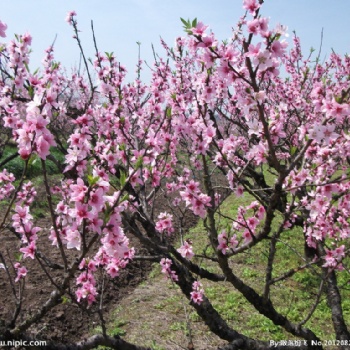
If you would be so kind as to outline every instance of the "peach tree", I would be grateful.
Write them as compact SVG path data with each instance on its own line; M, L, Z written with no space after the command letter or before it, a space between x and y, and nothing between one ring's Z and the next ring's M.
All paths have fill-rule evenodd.
M120 338L108 336L101 307L104 288L101 275L115 279L131 260L141 258L129 240L135 238L147 253L144 257L158 261L165 276L178 285L190 304L213 333L222 338L222 349L323 349L322 339L307 323L322 300L326 298L336 346L348 350L350 336L344 316L340 278L348 279L350 188L349 174L350 154L349 118L350 58L332 53L328 61L321 63L318 57L303 57L298 37L294 36L289 49L284 26L270 27L268 18L261 15L262 0L243 0L245 14L241 17L228 40L221 43L203 22L182 20L187 36L177 38L173 48L162 42L167 58L155 58L149 83L141 82L142 61L138 63L138 78L132 82L126 82L126 71L113 54L97 52L90 65L81 45L75 12L69 12L66 20L72 26L85 66L85 73L74 72L70 77L54 59L53 46L47 49L42 68L33 73L29 70L31 38L30 34L18 35L14 40L1 44L0 78L1 142L16 144L14 156L0 158L1 237L14 236L19 242L20 259L16 259L0 246L0 276L11 286L15 311L10 319L1 320L0 340L31 339L30 328L67 298L85 310L96 309L100 315L102 333L73 344L49 344L52 349L88 349L101 344L117 349L143 349ZM237 291L264 317L299 341L298 346L287 343L272 344L266 339L254 339L240 332L219 313L206 295L205 282L220 282ZM310 295L310 307L298 321L274 303L274 294L293 277L306 270L313 274L318 284L318 292ZM32 271L25 265L31 260L39 266L51 284L52 290L39 309L23 316L21 301L26 292L25 281ZM38 191L26 175L33 161L40 162L51 228L40 227L30 212ZM254 286L236 267L237 261L248 252L261 254L261 246L265 247L262 286ZM65 162L59 166L63 173L60 183L51 187L46 167L54 148L64 153ZM208 246L203 252L195 249L196 242L184 228L184 219L188 212L203 223L202 246ZM16 178L5 167L16 155L23 160L23 173ZM295 257L292 265L281 272L281 250ZM59 252L54 258L39 248L44 238ZM287 245L288 237L295 235L303 248ZM223 211L223 203L240 203L233 212ZM6 24L0 21L0 36L5 37ZM207 268L203 261L209 261L215 269Z

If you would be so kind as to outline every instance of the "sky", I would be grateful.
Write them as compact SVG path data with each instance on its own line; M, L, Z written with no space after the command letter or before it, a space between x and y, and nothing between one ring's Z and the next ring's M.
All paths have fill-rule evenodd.
M138 57L138 47L137 42L141 42L141 58L151 64L153 63L152 43L158 55L163 56L164 52L159 42L160 35L172 47L176 37L184 35L180 17L187 19L197 19L207 24L220 40L231 37L231 29L244 13L241 0L164 0L84 0L79 1L35 0L0 0L0 20L8 25L7 38L0 38L2 42L12 39L14 33L21 34L28 32L33 36L31 61L30 66L32 70L38 68L44 55L44 50L51 45L57 35L55 43L55 59L68 69L79 64L79 49L73 38L72 27L65 22L66 13L74 9L77 13L78 25L81 31L80 35L87 57L93 57L94 51L91 29L91 20L93 20L98 48L101 52L114 52L118 60L129 70L128 79L134 79L136 75L135 68ZM261 12L263 16L270 18L270 22L273 26L279 23L287 26L291 37L294 30L300 37L304 53L308 53L311 47L319 49L323 29L322 59L327 57L332 50L342 54L350 52L350 0L345 0L265 0ZM142 74L147 77L147 67Z

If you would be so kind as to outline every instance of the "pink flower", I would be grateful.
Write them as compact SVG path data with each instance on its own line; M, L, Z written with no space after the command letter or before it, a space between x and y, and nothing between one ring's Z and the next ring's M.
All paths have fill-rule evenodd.
M219 250L225 255L228 249L229 249L228 245L228 241L227 234L225 230L223 230L218 236L218 242L219 244L217 248Z
M271 52L273 53L273 57L282 57L285 52L285 50L288 45L289 44L285 41L274 41L271 46Z
M252 241L252 237L251 233L247 230L245 231L244 231L242 235L244 239L244 244L248 244L249 243Z
M172 261L170 259L166 258L162 258L160 262L160 263L162 267L161 271L166 277L172 279L170 280L177 281L178 279L178 277L175 271L171 270Z
M165 232L169 234L170 234L173 232L174 232L173 224L172 222L173 216L165 212L159 214L158 219L159 219L156 224L156 230L161 233Z
M31 257L29 258L34 259L35 252L36 250L36 246L34 241L32 241L28 246L20 249L21 252L24 253L24 258Z
M255 35L259 34L263 37L268 37L270 33L268 31L268 19L266 18L258 18L260 19L256 19L247 22L248 32L253 34Z
M187 259L191 260L194 255L194 254L192 250L192 246L189 241L190 240L186 240L182 246L178 249L177 250L181 255L183 257Z
M260 3L259 5L256 0L244 0L243 3L243 8L249 11L253 16L255 15L255 11L260 7Z
M69 229L68 228L66 237L67 243L67 247L68 249L72 249L74 248L78 250L80 250L81 242L81 236L78 230L76 229Z
M17 205L15 209L16 212L17 213L12 216L13 224L17 226L19 226L20 223L26 223L32 219L33 218L32 215L29 214L29 207L26 206L24 207Z
M333 269L342 270L343 268L341 261L345 256L345 246L343 245L333 250L330 250L326 249L326 255L324 258L326 262L321 266L326 267Z
M80 224L81 223L83 219L88 219L93 215L89 212L88 207L88 205L80 202L76 202L75 205L75 210L72 210L72 214L75 213L75 216L78 224Z
M328 145L330 141L333 141L337 139L340 135L334 132L335 128L335 124L322 125L317 123L310 130L308 134L308 135L310 139L314 139L317 143L321 143L323 142Z
M99 212L102 208L104 205L104 201L103 196L104 192L102 188L98 188L98 189L92 192L91 191L89 202L88 202L94 212Z
M70 195L72 201L82 201L87 191L87 187L85 185L84 181L80 178L78 178L75 186L73 183L70 187L71 191L72 191Z
M20 265L20 263L15 263L14 266L17 272L17 276L16 277L15 282L17 282L22 279L26 276L28 271L27 271L26 267Z
M229 243L231 249L232 249L236 248L239 242L238 243L237 236L235 235L233 235L230 240Z
M78 14L74 11L69 11L66 16L65 20L68 24L72 25L73 17L77 15Z
M119 267L114 263L116 262L111 262L111 263L107 265L106 269L108 274L113 278L117 277L119 274Z
M7 25L1 21L0 22L0 36L2 37L6 37L5 30L6 32L7 26Z
M244 187L241 185L240 185L236 188L235 192L235 196L237 197L241 197L243 195L244 191Z
M203 300L203 296L202 293L195 291L194 291L190 293L191 297L191 299L194 303L199 304L201 304Z
M191 28L191 32L195 35L202 36L207 28L209 27L205 25L201 22L198 22L196 27Z
M203 302L204 291L202 287L202 285L199 281L195 281L192 285L192 292L190 293L191 297L191 300L195 303L199 305L200 304Z
M45 135L41 135L37 138L36 143L36 151L40 158L44 160L46 160L46 157L50 154L50 150L49 152L51 146L55 146L56 144L53 139L49 134Z

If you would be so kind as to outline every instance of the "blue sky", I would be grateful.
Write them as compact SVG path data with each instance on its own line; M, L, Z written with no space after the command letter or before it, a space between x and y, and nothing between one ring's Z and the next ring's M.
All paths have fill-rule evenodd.
M232 27L243 13L242 0L185 0L88 0L80 1L22 0L10 1L0 0L1 7L0 19L8 25L7 37L4 41L12 38L14 33L21 34L29 30L33 37L33 50L31 66L33 70L39 66L45 49L52 43L56 35L55 56L66 68L76 65L79 60L79 50L72 37L72 28L64 21L68 11L73 10L77 12L82 41L88 56L92 57L94 53L90 24L90 20L94 21L95 32L100 51L114 52L119 60L128 68L130 78L136 77L134 73L138 50L137 41L141 42L141 57L147 61L152 62L151 44L153 43L158 54L164 54L158 40L161 35L171 47L177 36L183 35L180 17L192 19L196 17L210 27L220 40L230 37ZM322 57L328 56L332 48L342 54L350 52L350 1L346 0L331 1L327 0L266 0L261 13L270 19L271 24L280 23L289 27L290 36L294 29L300 37L304 53L311 47L319 48L322 27L324 31Z

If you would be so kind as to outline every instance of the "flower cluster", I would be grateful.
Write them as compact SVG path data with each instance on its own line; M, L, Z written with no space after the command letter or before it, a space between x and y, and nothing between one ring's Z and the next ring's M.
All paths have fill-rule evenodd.
M235 233L230 239L225 229L218 235L218 243L217 249L222 252L221 253L225 255L228 250L231 250L237 247L238 243L237 236Z
M348 174L350 148L349 125L350 103L349 90L350 60L333 53L330 60L323 64L303 58L298 37L288 53L284 27L278 25L273 29L267 18L260 15L260 2L256 0L243 0L246 13L233 33L232 40L222 42L201 22L186 25L187 36L176 39L175 48L170 48L162 42L169 60L160 58L153 67L149 84L143 84L138 77L133 83L125 83L126 70L113 53L97 52L86 78L75 70L70 78L54 60L52 46L46 50L41 70L32 74L29 68L31 37L28 32L0 48L2 79L0 86L1 124L15 143L26 170L36 158L42 164L43 174L53 146L64 154L64 179L53 191L44 180L53 224L48 238L59 250L66 269L79 264L79 269L72 269L77 286L76 299L92 304L98 296L98 270L102 270L112 278L116 278L134 256L135 251L130 245L128 231L151 242L150 246L168 258L161 259L162 272L174 282L178 279L167 247L188 211L205 220L210 244L223 260L243 250L252 248L257 240L268 237L275 211L281 211L285 218L279 231L281 235L294 225L302 226L308 245L315 248L321 245L326 253L322 258L324 268L340 270L347 254L345 242L350 238L350 183ZM39 227L34 224L31 208L35 197L34 185L22 178L19 187L15 192L15 177L6 170L0 172L0 201L14 195L5 221L11 217L12 228L21 240L20 251L24 257L34 259L37 251ZM249 204L239 207L224 231L216 217L225 217L219 208L228 196L242 196L248 194L254 197ZM189 261L194 255L191 241L187 240L176 251ZM200 282L194 282L191 298L198 305L203 301L203 290ZM76 13L71 10L66 19L78 36ZM26 268L17 264L17 282L27 274ZM5 37L7 25L0 21L0 37ZM160 214L156 205L160 199L167 205ZM273 181L267 181L267 174L271 174ZM58 198L54 205L51 194ZM91 81L90 76L95 76L96 84ZM279 73L282 68L287 80Z
M201 192L199 187L199 183L193 180L192 180L185 186L184 190L179 192L182 199L187 204L185 205L190 207L194 214L199 216L203 219L206 215L206 208L211 206L211 198L207 195Z
M191 260L194 255L192 248L192 242L188 239L187 239L182 246L178 249L177 250L181 255L183 257L187 259Z
M23 184L22 189L18 194L15 209L15 213L12 217L12 225L16 232L20 234L22 243L24 245L20 250L24 258L30 257L28 258L34 259L36 251L36 245L38 238L37 234L41 229L40 227L34 226L33 221L33 217L30 213L29 206L34 200L36 195L36 192L31 182L26 182L28 183Z
M202 285L199 281L195 281L192 285L192 292L190 293L191 297L191 300L195 303L199 305L203 302L204 290Z
M174 232L173 221L173 215L163 212L164 213L160 213L158 217L158 220L155 227L158 232L162 233L166 233L169 235Z
M254 238L257 232L258 224L264 219L265 213L265 208L256 201L253 201L251 204L245 207L240 206L238 209L238 214L236 219L232 225L232 229L237 232L241 232L243 240L243 244L247 244L251 242ZM234 237L233 242L235 246L237 241L237 240Z
M5 169L1 172L0 173L0 200L2 200L11 194L12 192L15 188L12 183L15 179L14 175L10 173Z
M166 277L171 279L173 281L178 281L178 277L176 273L176 272L171 269L172 262L170 259L166 258L162 258L160 262L161 267L162 267L161 271Z
M25 278L28 272L27 268L24 266L23 266L18 262L14 264L14 268L15 268L17 274L15 280L15 282L19 282L21 279Z

